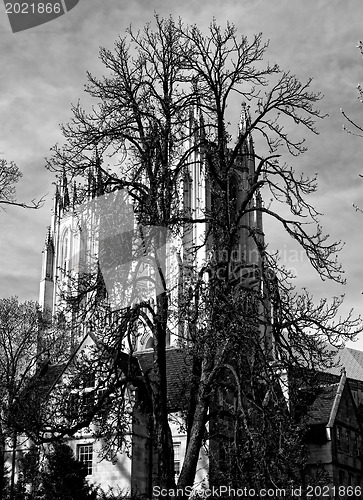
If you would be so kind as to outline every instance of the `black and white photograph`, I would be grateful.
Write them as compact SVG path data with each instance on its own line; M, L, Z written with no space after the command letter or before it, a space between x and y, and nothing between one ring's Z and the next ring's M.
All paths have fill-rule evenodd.
M0 500L307 499L349 500L363 498L363 6L359 0L227 0L223 2L119 0L4 0L0 13Z

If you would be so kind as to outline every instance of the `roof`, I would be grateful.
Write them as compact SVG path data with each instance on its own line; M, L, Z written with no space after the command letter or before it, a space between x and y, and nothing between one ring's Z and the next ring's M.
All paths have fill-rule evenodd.
M324 373L325 372L340 376L341 368L344 367L346 372L347 378L357 380L363 381L363 352L355 349L348 348L338 349L335 357L332 362L337 365L330 368L324 369Z
M59 379L63 373L68 363L64 363L56 364L52 365L51 363L47 362L41 369L39 375L41 382L42 387L47 395L50 392Z
M192 365L192 359L188 351L180 348L171 347L166 349L167 398L169 411L176 411L186 406L191 377ZM125 375L133 377L141 374L149 379L152 384L153 378L153 351L135 352L132 357L125 353L119 353L119 359L120 365ZM72 360L86 340L87 336L83 340L79 348L70 358L66 363L52 365L49 361L45 362L38 372L37 381L41 380L41 390L44 396L48 395L52 390L70 364Z
M322 424L327 425L330 419L335 399L338 389L339 384L338 384L327 385L329 386L320 387L321 391L314 401L310 407L307 412L307 425L318 425Z
M341 374L339 383L331 384L327 386L321 386L319 393L315 400L308 410L307 413L307 422L309 426L323 424L327 427L333 427L339 408L341 400L347 382L349 392L350 392L345 369L343 367Z
M188 390L190 388L192 365L192 360L190 354L185 350L177 348L168 348L166 351L166 364L167 386L167 394L169 411L174 411L180 409L185 406ZM151 351L135 353L140 365L143 375L149 377L152 384L153 376L153 352Z

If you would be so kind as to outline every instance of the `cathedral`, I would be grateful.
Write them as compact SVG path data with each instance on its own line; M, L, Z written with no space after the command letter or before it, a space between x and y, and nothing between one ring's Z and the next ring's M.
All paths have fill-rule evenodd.
M48 228L42 258L39 304L46 319L54 318L59 326L65 325L65 342L61 358L45 356L35 378L39 379L45 408L62 415L56 423L67 424L72 431L62 435L84 467L87 481L106 492L128 496L133 494L151 498L158 471L152 415L152 390L155 379L155 354L158 342L150 325L160 296L167 296L167 325L164 345L166 380L167 417L172 441L175 481L181 476L191 434L187 418L189 407L196 404L193 391L200 390L193 380L200 375L200 365L193 364L201 344L194 344L193 315L201 312L194 306L198 289L195 285L197 279L211 291L220 275L236 294L227 298L236 300L242 317L252 317L253 321L246 325L236 325L236 334L247 331L258 347L253 353L247 341L245 353L228 352L224 365L229 370L219 369L216 387L207 394L208 408L195 469L193 489L199 491L212 486L233 484L230 474L233 467L231 442L244 446L246 435L237 430L237 393L231 374L239 375L245 393L249 391L252 377L259 380L255 387L262 390L260 404L267 409L269 392L264 389L262 372L247 373L254 364L259 371L258 352L262 353L268 366L274 368L278 357L275 346L274 323L278 310L278 291L273 271L267 268L262 218L263 204L259 189L251 189L256 182L255 154L248 108L243 103L237 137L243 137L240 147L233 150L233 166L224 189L227 194L231 227L235 222L235 236L229 249L210 225L213 217L223 222L201 137L205 128L202 115L196 106L189 114L188 157L177 183L175 211L182 223L178 229L150 223L140 218L140 206L134 203L128 189L108 190L97 152L87 174L87 182L82 185L70 184L65 173L57 180L51 224ZM309 453L307 467L318 478L322 472L330 478L329 488L354 488L354 492L361 491L363 459L363 354L352 349L344 349L330 373L319 374L317 394L305 409L306 443ZM14 475L18 473L17 459L32 447L28 436L18 436L18 448L8 449L8 463ZM278 398L274 401L289 410L289 385L286 374L281 369L275 379ZM109 349L108 338L119 344L108 358L97 357L97 353ZM249 406L247 410L255 431L260 432L258 417ZM208 326L218 335L224 324ZM141 312L136 321L132 321L134 311ZM107 386L116 377L120 385ZM97 407L105 418L98 418ZM148 216L148 206L142 209Z
M186 168L180 177L178 185L178 213L188 217L188 221L179 232L158 226L148 227L138 222L138 213L126 189L107 193L97 154L93 167L89 168L87 184L81 194L78 185L70 186L65 173L59 180L56 187L51 224L48 229L44 248L39 301L42 311L54 317L64 314L72 325L72 314L65 306L67 292L74 287L82 288L82 277L93 270L102 283L102 298L106 297L111 310L117 317L117 311L131 309L141 303L154 304L159 294L166 291L169 298L168 323L166 346L166 367L168 383L168 409L174 449L174 467L176 480L182 468L187 440L185 428L181 423L183 409L183 391L190 376L190 369L183 345L187 345L190 334L181 305L182 299L194 277L201 274L207 262L215 261L217 272L228 259L229 271L235 281L263 296L263 268L264 236L262 222L262 199L258 190L250 194L255 175L255 157L253 140L249 132L250 120L247 106L243 103L237 135L246 136L234 161L235 167L228 179L228 191L231 206L235 214L243 210L243 215L238 221L232 257L224 255L223 245L210 245L208 214L212 214L215 201L212 184L207 169L202 147L193 147L192 143L204 130L203 116L196 106L190 114L188 147L190 151ZM149 494L154 470L152 444L143 416L131 420L127 433L125 451L119 450L111 461L98 459L103 439L95 439L90 429L78 430L68 441L76 456L87 467L87 480L105 489L111 488L129 492ZM50 391L54 390L71 369L74 359L98 342L101 334L91 317L86 315L82 324L70 328L69 349L69 362L62 365ZM132 353L137 361L136 369L143 377L152 370L154 341L151 330L147 328L147 314L138 323L132 339L122 345L125 352ZM200 451L195 486L206 484L212 473L209 457L208 442ZM271 330L265 326L260 332L261 342L270 350L273 344ZM91 376L89 384L84 385L82 399L94 393L95 383ZM49 371L56 369L50 361Z
M181 211L198 222L185 224L182 233L175 236L167 228L154 226L144 227L137 223L137 215L126 190L105 194L98 156L88 175L88 184L83 191L81 202L76 185L69 186L65 173L56 186L51 224L48 229L44 248L39 300L40 308L53 316L64 310L63 293L76 282L85 267L95 265L101 273L112 307L120 309L142 300L154 300L160 290L165 289L171 294L171 304L177 304L182 276L186 279L186 269L193 268L193 274L198 273L208 261L223 262L227 259L224 248L212 249L209 244L207 214L211 214L213 199L211 184L200 147L195 149L189 145L188 166L179 183L179 200ZM238 223L237 236L231 260L238 272L239 278L251 287L263 287L261 280L263 263L264 239L261 208L262 200L258 189L246 203L255 173L255 154L252 136L248 132L250 125L248 107L243 102L238 130L239 135L247 134L247 138L243 143L235 160L235 167L228 180L229 197L233 200L233 211L237 213L244 204L244 213ZM196 108L190 114L190 130L199 130L190 134L189 143L204 126L202 113ZM155 273L158 258L164 251L166 256L162 264L165 283L161 284ZM171 325L168 346L177 345L181 326ZM165 244L157 249L154 256L150 251L157 237L163 238ZM152 339L143 337L139 350L151 345Z

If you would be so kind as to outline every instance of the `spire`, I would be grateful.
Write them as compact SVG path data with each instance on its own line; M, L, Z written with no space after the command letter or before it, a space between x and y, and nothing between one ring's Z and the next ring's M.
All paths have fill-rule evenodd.
M190 131L191 135L194 135L194 140L199 140L204 134L204 120L203 113L201 108L201 104L200 93L198 87L198 77L193 76L191 82L194 96L194 100L190 107L189 114L189 123Z
M240 119L238 129L238 136L243 135L247 133L248 141L248 146L251 153L253 149L253 141L251 131L251 117L249 109L251 107L247 106L246 102L242 102L241 107Z
M40 307L43 312L48 311L52 311L53 297L53 276L55 257L55 250L53 240L53 235L52 230L50 226L48 226L47 231L44 248L42 254L42 271L40 285L39 297L39 301Z
M242 168L246 170L249 175L253 175L255 169L254 162L254 147L251 130L251 118L249 110L249 106L247 106L246 102L242 102L241 107L240 119L238 127L238 136L237 141L239 145L240 152L242 160Z
M94 177L92 165L91 165L88 170L88 183L87 190L89 199L92 199L94 196Z
M248 108L246 102L242 102L241 108L240 119L238 129L239 135L248 133L248 135L250 131L251 121L249 110L249 106Z
M191 137L198 143L205 138L205 126L204 115L200 103L200 99L198 95L195 102L195 103L190 106L189 115L189 128Z
M98 151L97 147L96 146L95 160L95 164L96 184L96 196L100 196L104 194L103 175L102 177L101 160Z
M260 242L264 244L263 220L263 214L262 210L263 206L263 202L262 197L260 192L259 190L256 194L256 215L257 229L259 233L260 237Z
M51 230L51 226L48 226L47 231L47 233L45 241L45 248L49 248L49 247L53 246L53 240Z
M91 188L92 198L95 198L97 195L97 180L95 175L93 173L92 178Z
M200 106L200 104L198 100L198 104L199 122L199 135L200 139L205 139L205 126L204 115Z
M59 219L63 214L64 205L63 194L62 184L60 180L56 187L57 196L58 214Z
M53 215L55 218L56 219L59 214L60 208L60 195L58 181L55 185L55 192L53 200Z
M62 187L63 203L63 207L66 211L69 208L70 200L68 189L68 184L65 168L63 168Z
M72 202L73 210L77 204L78 201L77 188L75 180L73 184Z
M52 279L53 270L54 252L54 248L53 237L52 233L51 226L48 226L47 231L43 253L43 262L42 279Z

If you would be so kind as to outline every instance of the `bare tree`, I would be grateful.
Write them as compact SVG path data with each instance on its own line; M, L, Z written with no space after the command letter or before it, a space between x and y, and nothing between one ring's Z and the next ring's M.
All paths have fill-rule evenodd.
M347 115L343 109L341 109L341 111L344 117L350 125L352 127L351 129L347 128L344 124L343 129L345 130L349 133L351 133L360 137L363 137L363 129L362 125L353 120ZM357 86L358 94L357 98L362 104L363 102L363 90L360 83L359 82ZM357 48L359 49L362 56L363 58L363 45L362 41L359 41Z
M36 200L32 200L29 204L21 202L17 202L16 197L16 190L15 185L19 180L23 176L17 165L13 162L9 162L2 158L0 161L0 205L4 206L9 205L18 206L24 208L32 208L36 209L41 207L43 203L43 198Z
M354 135L361 138L363 137L363 125L354 120L348 115L346 113L342 108L341 111L349 126L343 125L343 130L350 134ZM359 82L357 86L358 94L357 98L362 105L363 102L363 88ZM363 44L361 40L356 47L359 49L363 58ZM362 208L353 203L353 205L356 211L362 212ZM363 177L361 173L359 177Z
M12 423L12 410L14 402L24 389L30 378L34 374L37 355L38 320L35 304L31 303L19 304L17 298L0 299L0 398L1 402L0 433L1 438L0 457L0 467L2 471L5 463L5 446L7 438L13 438L14 430Z
M130 382L148 395L152 434L158 459L157 485L174 488L173 451L168 412L166 362L167 339L174 320L180 332L180 343L191 358L191 379L186 406L187 449L178 487L193 485L200 450L207 433L207 424L227 378L233 386L235 434L232 445L240 470L252 463L251 481L276 484L283 467L288 476L290 438L296 429L287 404L274 421L277 406L284 405L282 377L293 367L314 368L329 361L328 344L336 345L360 332L361 324L350 315L345 321L333 321L342 300L323 301L315 306L309 293L294 294L287 272L267 250L259 226L248 222L263 215L266 221L272 217L300 245L320 277L342 282L341 268L335 257L341 246L323 233L319 223L319 214L306 198L317 189L316 179L297 172L284 161L289 154L298 166L297 157L306 151L304 139L296 135L295 127L317 134L314 121L322 116L315 106L321 95L311 90L311 79L302 84L291 72L262 63L267 47L259 34L250 40L237 35L235 26L229 24L223 29L213 20L206 35L198 27L155 16L155 28L150 25L135 34L130 27L125 38L116 41L114 52L101 48L100 57L110 74L99 80L90 74L86 92L100 103L88 113L78 105L73 108L73 122L62 127L66 142L62 149L56 147L47 167L77 181L84 178L84 188L78 192L78 201L87 201L90 191L97 195L128 190L139 226L163 228L149 241L148 253L153 256L153 271L149 281L162 283L154 301L142 300L114 310L110 304L111 287L105 292L99 272L85 273L69 296L74 322L77 315L96 332L102 327L102 333L91 357L93 368L102 371L113 404L107 407L117 417L118 390L124 393ZM142 374L133 369L134 342L141 325L154 340L152 373ZM176 299L164 273L170 236L183 241L185 250L180 263L181 278ZM184 201L188 190L189 172L194 164L209 185L208 203L192 210ZM251 267L252 277L245 274L247 262L242 259L237 266L233 257L243 233L259 255ZM246 102L237 137L233 137L231 110L241 101ZM264 442L256 437L261 425L272 430ZM238 170L246 159L255 165L247 174ZM190 237L194 227L203 227L199 241ZM267 206L261 202L261 192L274 200ZM208 248L202 263L198 263L198 250ZM98 173L87 186L90 168ZM99 407L89 414L89 420L101 414ZM120 263L114 255L108 255L116 268ZM97 271L103 258L101 244ZM265 460L261 460L263 450L269 450ZM259 150L254 152L252 136ZM127 343L129 355L123 352Z
M30 301L20 304L16 296L0 300L0 445L0 470L3 470L6 460L6 444L12 460L11 485L11 495L14 490L14 467L17 447L19 443L17 438L21 436L26 439L26 431L32 427L32 423L40 418L41 406L40 394L44 392L44 378L40 377L43 366L49 356L54 356L58 346L62 341L62 334L58 331L51 339L51 332L55 329L48 328L48 332L40 332L46 327L45 322L36 304ZM0 483L0 492L2 492L4 484ZM32 404L26 404L30 399Z

